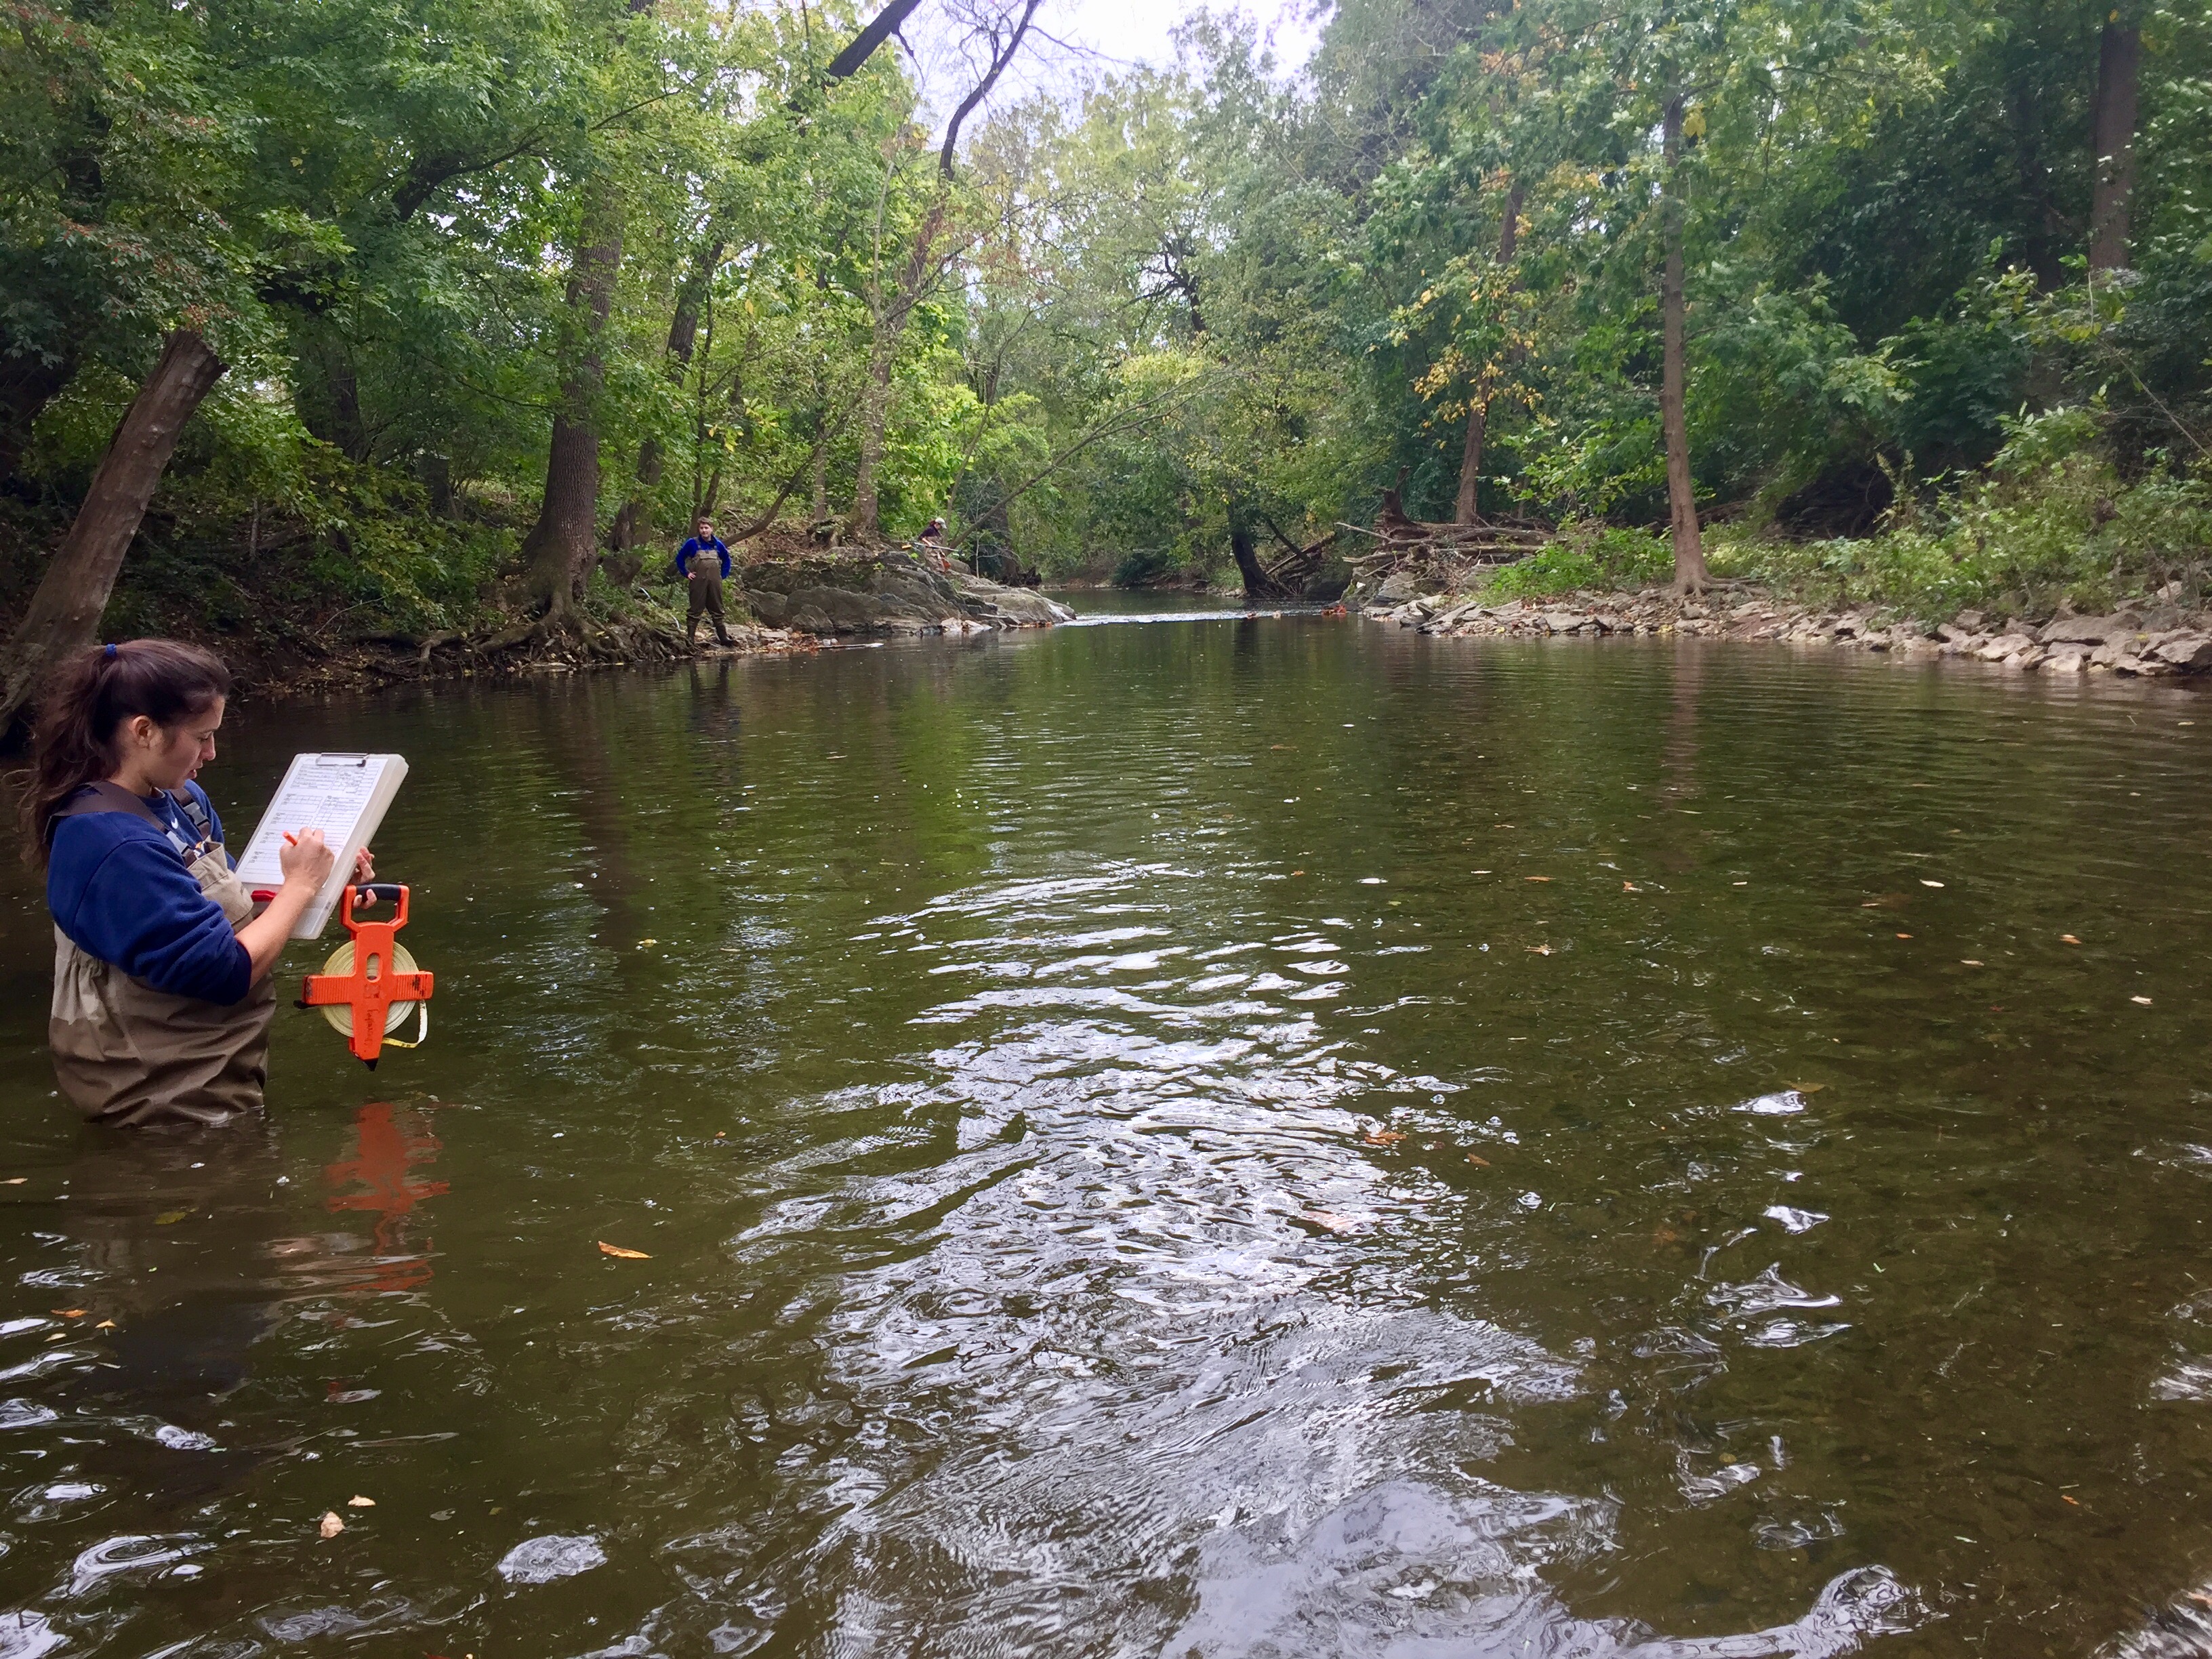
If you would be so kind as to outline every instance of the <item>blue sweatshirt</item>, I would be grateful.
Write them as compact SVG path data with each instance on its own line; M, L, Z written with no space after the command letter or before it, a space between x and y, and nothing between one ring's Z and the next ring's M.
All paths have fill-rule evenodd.
M64 817L55 823L47 878L48 906L58 927L80 949L167 994L230 1006L244 999L252 985L252 959L218 904L204 895L173 845L154 826L128 811L100 811ZM179 828L187 842L198 840L198 830L165 796L148 798L154 811ZM222 831L206 795L195 782L185 786L210 818L216 840Z
M728 549L719 538L712 538L704 542L695 537L686 540L679 550L676 561L676 568L679 575L689 576L690 562L694 556L711 550L719 553L721 575L726 580L731 574L732 562Z

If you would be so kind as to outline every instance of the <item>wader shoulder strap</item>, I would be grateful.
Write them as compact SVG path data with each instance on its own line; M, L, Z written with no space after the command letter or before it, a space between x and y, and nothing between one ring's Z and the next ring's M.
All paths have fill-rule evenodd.
M198 854L195 846L145 800L124 787L107 781L97 781L87 786L53 812L53 823L63 817L106 812L120 812L137 816L161 832L188 866ZM186 814L204 841L212 825L190 796L180 800L173 793L169 798Z

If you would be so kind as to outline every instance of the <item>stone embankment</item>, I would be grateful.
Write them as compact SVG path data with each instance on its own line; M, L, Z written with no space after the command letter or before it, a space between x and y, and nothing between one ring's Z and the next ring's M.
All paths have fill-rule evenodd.
M1905 656L1960 656L2055 674L2096 672L2150 678L2212 672L2212 611L2185 612L2170 602L2098 617L2064 615L2039 624L1963 611L1952 622L1934 625L1864 609L1818 611L1753 594L1718 593L1683 600L1662 590L1595 594L1583 592L1493 604L1462 595L1392 593L1388 583L1361 614L1430 635L1512 636L1642 635L1828 644Z
M769 629L814 636L955 635L1016 628L1046 627L1073 619L1075 612L1030 589L1008 586L959 570L937 571L896 551L858 558L818 558L742 566L736 573L738 599Z

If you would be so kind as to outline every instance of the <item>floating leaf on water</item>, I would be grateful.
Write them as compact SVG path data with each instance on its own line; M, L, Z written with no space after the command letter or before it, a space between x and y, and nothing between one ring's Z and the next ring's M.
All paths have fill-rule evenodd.
M2151 1006L2153 1000L2148 996L2139 995L2135 995L2130 998L2131 1002L2142 1006Z
M1549 883L1553 878L1547 876L1538 875L1524 876L1524 880L1534 883Z
M348 1507L362 1508L375 1507L375 1500L362 1495L356 1495L348 1500Z
M1364 1133L1362 1138L1365 1144L1376 1146L1389 1146L1402 1142L1407 1138L1405 1133L1387 1129L1376 1129Z
M1900 932L1894 936L1899 939L1910 939L1914 936L1908 933L1904 933Z
M1978 968L1985 965L1983 961L1977 959L1960 959L1962 965L1971 966Z
M52 1310L56 1316L68 1319L80 1318L85 1316L88 1310L80 1309L67 1309Z
M2071 945L2078 945L2081 944L2080 939L2070 933L2064 933L2060 936L2063 942Z
M1489 1161L1477 1154L1468 1153L1465 1161L1472 1165L1480 1168L1491 1167Z
M606 1563L606 1554L596 1540L589 1536L551 1534L527 1540L508 1552L496 1565L500 1575L512 1583L534 1584L548 1583L589 1571Z
M1525 948L1529 953L1543 955L1547 957L1553 953L1552 948L1547 944Z
M1935 889L1943 889L1946 884L1939 880L1920 878L1920 884L1925 887Z
M656 939L641 939L638 942L639 948L642 949L656 945L658 942Z
M1827 1085L1820 1083L1801 1083L1789 1086L1796 1092L1801 1095L1809 1095L1822 1091Z
M325 1540L334 1538L345 1530L345 1522L333 1511L326 1511L321 1518L318 1529L319 1537Z
M25 1184L28 1177L12 1177L0 1182L0 1184L13 1185Z
M1639 892L1643 890L1638 885L1632 881L1624 880L1622 886L1624 891L1632 893Z
M621 1247L600 1240L597 1247L603 1254L613 1257L628 1260L637 1260L650 1259L648 1253Z
M97 1324L95 1329L108 1330L117 1328L116 1322L112 1320L103 1320Z
M1303 870L1295 870L1289 873L1293 877L1303 877L1306 872Z
M154 1218L157 1225L169 1225L176 1224L191 1214L195 1206L188 1206L163 1212Z

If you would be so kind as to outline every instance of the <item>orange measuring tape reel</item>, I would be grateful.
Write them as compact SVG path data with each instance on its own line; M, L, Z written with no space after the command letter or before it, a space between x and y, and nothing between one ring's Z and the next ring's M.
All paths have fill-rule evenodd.
M374 1070L387 1040L396 1048L414 1048L422 1041L403 1042L389 1035L404 1024L410 1007L420 1013L422 1035L427 1035L427 1003L433 994L434 975L418 969L411 956L394 938L409 918L410 894L404 884L378 883L343 889L341 918L352 938L329 959L324 973L306 976L299 1007L321 1007L334 1027L348 1036L350 1051ZM357 895L368 904L390 899L397 908L388 921L363 921L354 915Z

